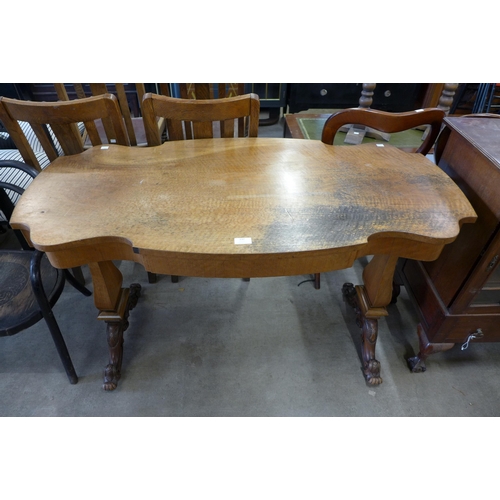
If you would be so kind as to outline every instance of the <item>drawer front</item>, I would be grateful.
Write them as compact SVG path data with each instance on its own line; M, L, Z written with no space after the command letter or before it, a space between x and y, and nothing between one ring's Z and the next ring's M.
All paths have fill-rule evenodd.
M483 337L474 339L473 342L500 342L500 314L489 314L487 315L450 315L444 318L439 330L433 335L427 337L431 343L464 343L471 334L481 331Z
M446 308L429 278L422 263L414 260L405 260L401 268L400 275L412 301L416 306L420 322L426 333L428 340L433 343L454 342L464 342L469 335L481 329L484 335L480 341L500 341L500 311L483 313L478 310L473 314L453 314Z
M342 109L352 107L358 107L362 89L362 84L347 84L316 83L312 84L290 84L289 105L290 114L309 109ZM382 84L376 84L371 108L387 111L396 112L408 111L420 107L419 95L421 84Z

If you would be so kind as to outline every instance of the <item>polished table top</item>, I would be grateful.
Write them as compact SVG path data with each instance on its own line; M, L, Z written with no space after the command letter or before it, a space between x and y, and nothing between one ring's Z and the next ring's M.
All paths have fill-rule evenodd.
M353 258L376 253L395 235L414 242L418 254L418 242L428 242L439 247L457 237L460 222L474 221L475 214L465 196L443 172L423 156L405 153L391 146L364 145L355 147L330 146L317 141L299 141L290 139L244 138L169 142L154 148L130 148L121 146L95 147L79 155L62 157L41 173L24 194L12 218L12 226L26 229L34 246L49 253L53 264L63 267L81 265L91 260L138 258L156 252L168 252L173 262L178 258L179 269L171 268L168 274L207 276L263 276L329 271L328 250L348 247ZM250 260L243 266L241 260L256 255L284 259L288 263L278 269ZM307 255L319 257L316 268L298 269L293 260ZM405 243L395 250L401 256L434 259L433 250L416 257L410 246ZM113 254L92 255L97 246L107 247L114 243ZM217 266L196 265L202 254L218 262ZM59 250L71 248L74 252L60 263L55 256Z

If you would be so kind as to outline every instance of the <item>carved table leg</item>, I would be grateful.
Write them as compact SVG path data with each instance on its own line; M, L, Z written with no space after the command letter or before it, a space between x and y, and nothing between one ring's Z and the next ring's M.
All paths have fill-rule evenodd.
M109 363L106 367L105 370L103 386L104 390L112 390L116 389L118 381L121 376L121 369L123 353L123 334L124 330L123 326L123 322L119 321L115 322L109 321L107 323L107 337L109 349Z
M418 324L417 331L419 342L419 351L418 355L407 359L408 366L413 373L418 373L426 371L425 361L428 356L435 353L445 351L451 349L454 345L454 343L430 343L424 330L420 323Z
M398 257L390 254L374 255L363 271L363 286L355 286L350 283L345 283L342 290L344 299L356 311L356 323L362 330L362 349L363 371L366 381L371 385L377 385L383 383L380 374L380 363L375 358L375 350L378 332L378 318L388 315L386 308L393 296L393 283L394 273Z
M380 375L380 365L379 361L375 359L375 350L378 333L378 318L367 316L368 310L364 305L367 299L363 296L365 287L359 286L354 287L353 283L344 283L342 290L344 300L355 310L356 316L356 323L362 330L362 351L363 373L368 384L373 385L378 385L382 383L382 379Z
M105 319L107 326L107 337L109 349L109 362L105 370L103 388L109 391L116 389L118 381L121 377L121 370L123 355L123 334L127 329L129 325L128 319L130 311L134 308L137 303L140 294L141 286L138 284L131 284L129 289L123 289L120 304L125 304L123 312L119 310L124 307L119 307L115 318L111 318L110 312L101 313L100 319ZM101 317L103 314L111 319Z
M139 284L133 284L128 288L121 288L123 278L117 267L110 260L89 264L94 287L94 301L96 306L100 311L98 319L105 321L107 325L107 334L109 350L109 363L106 367L103 386L105 390L115 390L121 375L121 368L123 353L123 333L129 326L128 319L129 313L137 303L141 288Z

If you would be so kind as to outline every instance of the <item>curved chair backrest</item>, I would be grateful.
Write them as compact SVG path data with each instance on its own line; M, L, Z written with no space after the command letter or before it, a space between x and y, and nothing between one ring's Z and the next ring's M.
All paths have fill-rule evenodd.
M245 118L246 122L244 130L238 132L237 136L244 136L257 137L259 120L260 104L258 94L247 94L228 98L212 99L189 99L175 98L149 93L144 96L142 108L147 140L149 146L161 145L161 139L157 124L157 118L166 118L167 124L168 140L182 140L192 138L214 138L213 122L220 122L220 137L235 137L235 119Z
M107 119L112 125L115 134L113 138L107 134L108 142L115 142L121 145L130 145L116 97L109 94L103 95L70 101L42 102L25 101L0 97L0 119L19 150L25 162L40 171L41 168L32 146L21 129L19 122L27 122L33 130L42 148L51 162L62 154L69 155L81 153L84 149L83 139L76 124L83 122L92 145L102 145L102 139L97 131L96 120Z
M417 149L416 153L427 154L435 142L440 131L445 112L438 108L430 108L400 113L393 113L370 109L356 108L341 110L329 117L325 123L322 134L322 142L332 145L337 132L342 126L350 124L362 125L387 133L392 133L399 132L423 125L430 125L431 129L427 135L421 146Z

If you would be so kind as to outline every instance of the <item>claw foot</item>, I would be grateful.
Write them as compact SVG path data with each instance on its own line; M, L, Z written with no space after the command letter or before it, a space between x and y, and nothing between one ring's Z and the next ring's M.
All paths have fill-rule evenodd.
M407 359L407 363L410 370L414 373L421 373L426 371L426 368L425 361L418 356L416 356Z
M366 381L370 385L379 385L382 383L382 379L380 375L380 362L375 359L371 359L364 367L363 371Z
M122 297L123 311L116 313L116 318L106 321L107 325L107 335L110 359L109 363L106 367L104 377L103 387L105 391L111 391L117 388L118 382L121 377L121 370L123 355L123 333L129 328L129 322L128 320L130 311L136 306L142 287L138 284L131 284L128 293L128 297L125 293Z
M103 389L106 391L111 391L117 389L118 380L120 379L121 375L120 371L116 366L112 364L108 364L105 370Z

